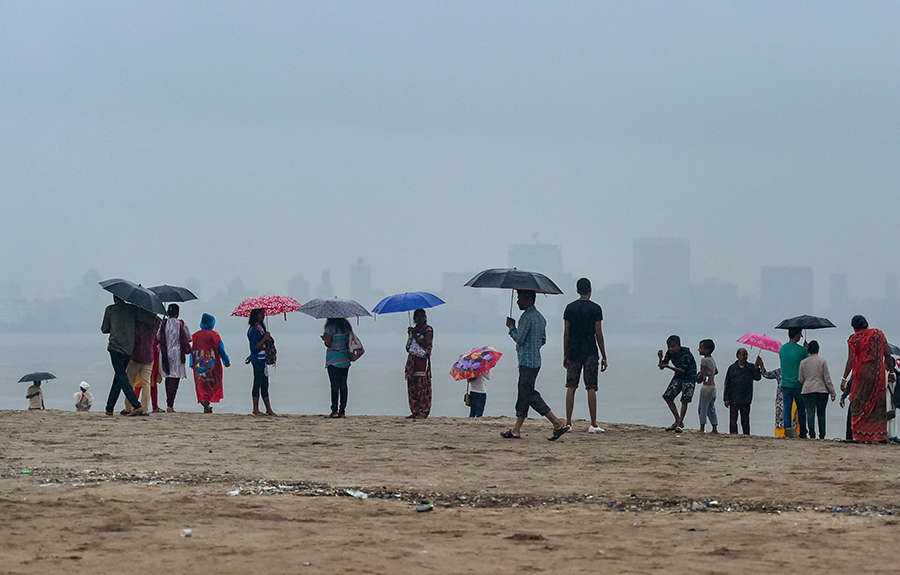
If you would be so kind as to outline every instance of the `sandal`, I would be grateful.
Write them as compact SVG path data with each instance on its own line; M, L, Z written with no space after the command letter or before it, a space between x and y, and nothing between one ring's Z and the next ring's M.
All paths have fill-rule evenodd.
M135 417L136 416L141 416L146 417L150 415L144 411L140 409L136 410L134 410L128 413L127 416Z
M550 441L555 441L559 439L564 434L571 430L571 425L565 425L559 428L554 429L552 436L547 438Z
M339 418L338 413L334 412L332 412L329 416L329 418L334 419Z
M676 431L680 428L679 427L677 423L673 423L673 424L666 428L665 427L665 431Z
M501 432L500 435L502 438L509 439L521 439L521 435L514 435L511 430L506 430L508 431Z

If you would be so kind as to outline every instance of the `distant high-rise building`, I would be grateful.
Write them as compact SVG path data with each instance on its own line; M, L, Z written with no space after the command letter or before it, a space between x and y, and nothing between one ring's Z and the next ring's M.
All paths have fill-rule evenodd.
M369 300L372 294L371 267L362 260L364 259L360 258L354 263L350 265L350 297L355 299L366 305L370 305ZM370 304L374 305L375 301Z
M774 321L797 315L814 313L814 279L812 267L791 267L767 266L762 269L760 287L760 309L762 314Z
M333 284L332 283L330 270L326 269L322 271L321 279L316 288L316 297L322 299L329 299L336 296Z
M843 313L848 311L850 307L850 301L848 277L846 273L834 273L829 276L829 303L831 312Z
M675 238L646 238L635 240L633 248L633 294L642 320L648 320L689 314L690 274L690 247L687 240Z

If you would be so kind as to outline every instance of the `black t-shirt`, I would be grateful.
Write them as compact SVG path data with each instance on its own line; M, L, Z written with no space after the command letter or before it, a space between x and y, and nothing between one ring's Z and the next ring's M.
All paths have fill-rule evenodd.
M570 323L567 353L569 359L575 361L581 361L589 357L599 355L595 334L595 324L603 319L602 308L597 304L589 300L583 300L579 299L571 303L566 307L563 318Z

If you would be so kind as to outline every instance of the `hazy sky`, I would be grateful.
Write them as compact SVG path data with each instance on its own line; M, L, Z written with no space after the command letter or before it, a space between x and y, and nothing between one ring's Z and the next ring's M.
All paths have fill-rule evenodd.
M831 271L851 272L854 294L880 293L887 270L895 269L897 183L900 179L900 4L893 2L308 2L0 2L0 191L3 201L0 255L7 269L38 295L75 284L87 268L148 283L198 277L216 286L239 274L254 288L278 290L297 272L314 282L323 267L331 267L339 290L346 282L347 264L358 255L373 263L375 284L389 291L439 285L439 272L506 265L506 245L533 238L564 245L567 269L601 283L631 281L631 241L638 236L685 236L692 242L694 279L713 275L739 282L743 293L756 293L761 264L813 264L820 294Z

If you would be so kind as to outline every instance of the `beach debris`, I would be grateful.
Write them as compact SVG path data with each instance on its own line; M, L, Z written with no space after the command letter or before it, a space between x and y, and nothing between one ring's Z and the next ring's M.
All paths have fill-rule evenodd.
M346 489L345 493L355 498L362 499L368 499L368 494L360 490Z
M240 495L242 491L241 488L239 488L226 492L228 496L236 496Z
M690 509L692 511L697 511L704 510L705 506L697 501L693 501L691 504Z
M433 504L429 503L425 503L417 506L416 509L417 512L429 512L433 510L434 508Z
M26 469L22 471L22 474L28 475L31 474L31 470L27 469Z
M719 502L716 500L706 501L706 507L717 507L719 506Z
M181 537L188 538L192 537L192 529L188 528L184 528L181 533Z

